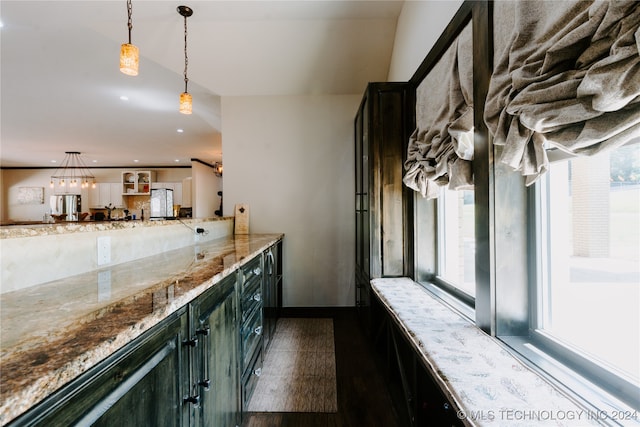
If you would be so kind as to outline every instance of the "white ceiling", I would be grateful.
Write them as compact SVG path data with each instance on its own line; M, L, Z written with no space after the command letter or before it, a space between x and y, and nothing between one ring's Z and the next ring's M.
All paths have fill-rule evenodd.
M191 157L210 162L222 159L220 96L361 94L369 81L385 81L387 76L397 21L403 0L381 1L372 0L218 1L169 1L133 0L133 20L132 43L140 47L140 74L136 77L126 76L118 71L119 44L128 41L126 0L90 1L1 1L0 5L1 36L0 166L52 166L51 160L61 161L65 151L79 151L89 166L135 166L134 160L145 166L189 165ZM195 13L188 20L189 91L194 97L194 114L186 117L177 111L179 94L184 90L184 20L175 9L181 3L191 7Z

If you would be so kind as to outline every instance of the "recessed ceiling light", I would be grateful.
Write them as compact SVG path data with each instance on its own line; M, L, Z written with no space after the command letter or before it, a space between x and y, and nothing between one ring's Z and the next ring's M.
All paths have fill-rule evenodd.
M177 130L178 133L183 133L184 131L184 130L180 128L178 129Z
M55 160L51 160L51 163L55 163L58 161Z
M121 97L120 95L120 100L124 101L128 101L130 99L127 96L123 95Z
M179 162L180 160L179 159L175 159L175 162Z
M135 159L134 162L137 163L140 161L137 159Z
M93 163L97 163L98 161L94 159L95 160L92 160Z

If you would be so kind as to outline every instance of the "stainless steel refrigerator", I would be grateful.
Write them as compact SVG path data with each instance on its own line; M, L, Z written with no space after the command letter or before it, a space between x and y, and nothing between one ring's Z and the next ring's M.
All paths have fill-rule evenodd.
M66 194L64 195L56 195L50 196L50 207L52 215L65 215L61 220L70 221L78 221L79 214L81 210L81 195L72 195Z

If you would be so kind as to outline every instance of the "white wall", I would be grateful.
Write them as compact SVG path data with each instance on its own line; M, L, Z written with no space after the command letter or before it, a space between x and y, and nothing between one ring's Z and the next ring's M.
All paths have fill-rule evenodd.
M360 101L361 95L342 95L344 96L222 97L222 123L224 171L224 215L233 215L235 203L245 203L249 205L251 233L284 232L284 275L283 304L289 307L350 306L354 304L354 176L353 119Z
M389 81L406 81L410 79L461 5L464 1L460 0L421 1L405 1L403 8L398 21L388 78Z
M255 233L284 232L284 305L289 307L350 306L354 304L354 176L353 121L362 94L336 96L246 97L222 97L222 124L224 176L224 215L233 215L235 203L248 203L250 211L250 232ZM406 81L411 77L462 3L462 0L446 1L406 1L399 19L389 73L389 81Z
M213 168L197 161L192 161L192 216L195 218L210 218L215 216L215 211L220 207L220 198L217 193L222 189L222 178L216 176Z

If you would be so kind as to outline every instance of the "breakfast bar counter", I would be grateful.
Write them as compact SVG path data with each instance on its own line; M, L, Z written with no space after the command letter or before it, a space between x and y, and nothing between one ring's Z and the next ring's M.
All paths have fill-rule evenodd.
M0 392L0 425L4 425L36 404L64 385L154 326L235 271L246 262L282 238L282 234L263 234L259 235L230 235L168 251L155 255L4 293L0 297L0 369L2 386Z

